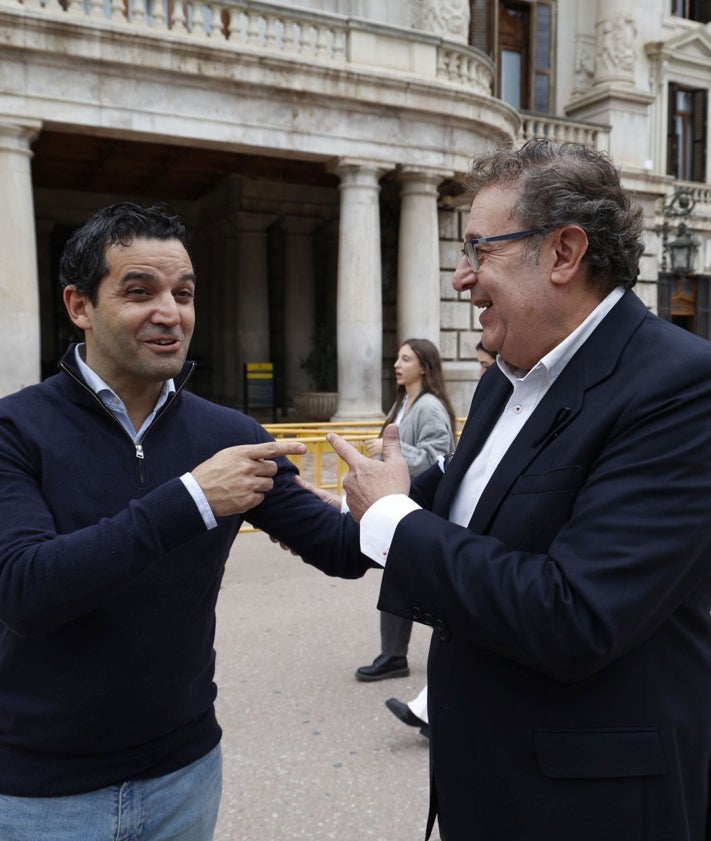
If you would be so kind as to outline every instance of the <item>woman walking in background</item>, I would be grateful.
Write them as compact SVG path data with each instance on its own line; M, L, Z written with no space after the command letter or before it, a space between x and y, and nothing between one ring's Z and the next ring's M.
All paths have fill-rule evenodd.
M408 726L417 727L422 735L429 738L429 722L427 704L427 683L416 697L407 703L393 697L386 700L385 705L398 719ZM483 377L486 372L496 361L496 354L487 350L480 340L476 347L479 370L479 380Z
M415 477L435 462L436 458L451 453L454 448L454 412L446 391L439 351L433 343L426 339L407 339L400 348L394 366L397 388L396 399L383 425L383 429L390 423L398 423L403 457L407 463L411 477ZM356 678L361 681L376 681L393 677L403 677L409 674L407 654L413 621L382 612L380 616L381 640L381 652L371 664L357 669ZM365 452L372 457L382 457L382 437L364 443Z

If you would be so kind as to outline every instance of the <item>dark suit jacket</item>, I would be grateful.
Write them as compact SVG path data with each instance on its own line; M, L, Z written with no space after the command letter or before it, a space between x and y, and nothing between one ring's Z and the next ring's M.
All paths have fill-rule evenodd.
M435 467L414 481L412 495L425 509L406 516L396 530L383 578L379 608L434 626L429 663L432 793L429 829L437 810L442 841L697 841L707 838L711 732L711 345L651 314L633 293L626 293L570 361L510 447L484 491L467 530L446 521L455 490L507 401L511 385L494 367L478 387L463 435L444 476Z

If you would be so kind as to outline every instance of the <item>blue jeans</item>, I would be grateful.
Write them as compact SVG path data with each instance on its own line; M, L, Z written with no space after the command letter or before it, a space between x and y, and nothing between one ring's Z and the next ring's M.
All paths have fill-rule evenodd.
M212 841L222 791L222 762L221 749L219 745L207 755L174 773L153 779L135 780L78 795L54 797L17 797L0 795L0 840L5 841Z

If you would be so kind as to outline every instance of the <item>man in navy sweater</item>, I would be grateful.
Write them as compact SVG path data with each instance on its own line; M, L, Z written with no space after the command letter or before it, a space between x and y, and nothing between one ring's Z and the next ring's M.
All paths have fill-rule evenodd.
M209 841L213 835L221 791L220 729L215 716L214 651L215 605L226 560L244 516L328 574L359 578L371 563L357 553L354 522L294 483L295 469L284 456L304 451L297 442L276 442L250 417L194 396L183 388L195 364L185 360L193 330L196 281L183 222L162 208L121 203L101 210L69 240L59 266L64 300L71 322L84 333L85 343L69 347L55 376L0 400L0 838L4 841L109 841L118 837L141 841Z

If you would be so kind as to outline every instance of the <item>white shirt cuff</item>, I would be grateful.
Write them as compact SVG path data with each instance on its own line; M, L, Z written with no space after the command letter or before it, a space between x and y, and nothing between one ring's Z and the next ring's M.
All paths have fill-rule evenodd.
M210 506L200 486L194 478L191 473L188 472L179 477L192 497L197 506L207 529L209 530L217 526L217 522Z
M360 521L360 546L363 553L377 563L384 567L386 563L393 537L398 524L406 515L421 508L405 494L393 494L384 497L377 501L367 509Z

